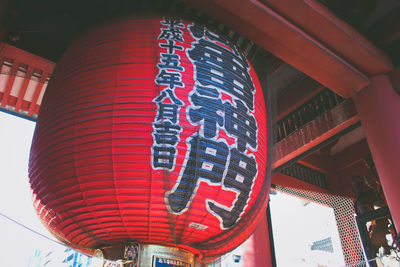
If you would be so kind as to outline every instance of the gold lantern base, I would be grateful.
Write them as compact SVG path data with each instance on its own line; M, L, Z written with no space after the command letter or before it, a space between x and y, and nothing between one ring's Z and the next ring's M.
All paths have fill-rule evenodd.
M197 258L194 254L186 250L174 247L159 245L132 243L116 245L95 250L92 261L91 267L199 267L200 264Z

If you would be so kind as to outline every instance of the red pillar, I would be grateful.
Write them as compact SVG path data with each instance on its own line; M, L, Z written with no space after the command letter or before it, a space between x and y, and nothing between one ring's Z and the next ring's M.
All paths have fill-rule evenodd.
M395 224L397 231L400 231L400 95L396 93L392 84L387 75L379 75L371 78L371 84L366 87L354 95L355 102L359 115L370 149L385 195L387 202Z
M243 250L243 258L242 262L244 267L250 267L259 266L268 267L272 267L271 252L269 233L267 215L265 213L260 222L254 233L250 237L250 238L241 245Z

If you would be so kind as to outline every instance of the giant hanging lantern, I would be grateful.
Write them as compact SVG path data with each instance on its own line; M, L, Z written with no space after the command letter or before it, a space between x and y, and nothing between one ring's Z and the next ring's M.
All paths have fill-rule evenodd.
M117 20L93 29L72 44L58 63L43 100L32 145L29 172L36 210L43 222L54 235L71 246L86 250L99 248L106 252L117 246L131 242L169 246L183 249L207 259L214 258L235 248L251 234L266 206L269 183L266 178L267 146L266 112L262 90L252 67L241 53L231 42L201 26L180 19L149 17Z

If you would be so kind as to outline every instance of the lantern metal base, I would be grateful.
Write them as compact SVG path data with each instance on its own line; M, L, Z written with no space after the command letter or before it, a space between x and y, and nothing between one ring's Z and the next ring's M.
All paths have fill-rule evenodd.
M93 267L169 267L198 267L200 265L194 254L186 250L174 247L159 245L132 243L116 245L95 250L93 257L92 264Z

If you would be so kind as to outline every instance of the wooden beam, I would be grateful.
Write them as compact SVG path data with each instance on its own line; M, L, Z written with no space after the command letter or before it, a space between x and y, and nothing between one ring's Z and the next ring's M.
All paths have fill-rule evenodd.
M293 87L286 91L283 95L278 98L277 103L277 116L275 121L278 121L285 117L305 103L324 89L325 88L312 79L308 77L304 79L297 82Z
M368 145L368 144L365 138L340 152L330 158L337 173L356 164L360 163L363 159L363 157L367 156L370 153Z
M391 70L393 66L389 58L385 53L378 49L369 41L344 21L338 17L319 1L315 0L259 0L263 3L273 9L284 17L291 21L295 25L315 38L319 42L348 62L362 72L369 76L375 75L381 73L385 73Z
M24 78L24 81L20 90L18 97L17 102L15 106L15 112L19 112L20 109L26 93L27 88L31 79L32 74L33 72L33 68L32 66L28 66L28 68L26 74Z
M286 175L281 173L274 173L272 177L272 185L276 185L290 189L295 189L305 191L319 192L322 193L329 194L329 191L325 189L319 187L305 182L295 178ZM315 197L322 196L317 194Z
M341 133L350 127L356 124L359 120L356 110L352 101L347 100L307 124L302 128L292 134L276 144L274 148L275 152L275 159L272 168L276 170L287 163L297 159L308 152Z
M315 0L224 0L184 0L191 5L208 15L215 18L248 38L275 55L342 96L347 98L351 97L353 91L357 91L369 84L369 75L387 72L392 69L392 64L386 55L380 51L348 25L339 19L327 9Z
M8 80L6 84L5 92L0 94L0 106L4 108L7 104L15 107L12 111L25 117L26 117L26 110L28 113L27 118L34 119L32 115L36 113L39 106L37 103L47 80L50 76L55 66L55 63L33 54L7 44L0 42L0 59L6 59L13 62L12 69L10 74L4 78ZM23 82L20 89L17 97L10 95L17 71L20 65L23 69L22 71L26 71ZM34 73L42 74L36 86L33 87L29 86L31 80ZM27 95L32 96L32 99L24 99ZM29 92L28 90L32 90L34 92ZM24 109L24 112L20 111Z
M8 74L8 78L5 90L2 98L1 105L4 109L8 103L8 99L10 95L15 79L19 63L18 61L14 60L12 64L11 70L9 76Z
M36 69L43 70L43 71L48 73L52 73L55 66L55 63L46 59L28 52L13 46L9 45L5 43L0 43L0 55L9 57L16 61L26 64L30 66L34 66Z
M31 102L30 105L28 113L28 116L32 116L34 112L41 92L45 82L49 75L47 72L43 72L41 77L35 89L35 91Z
M327 169L325 159L321 156L315 153L313 153L304 158L297 161L297 163L322 173L327 174L328 174L329 171Z

